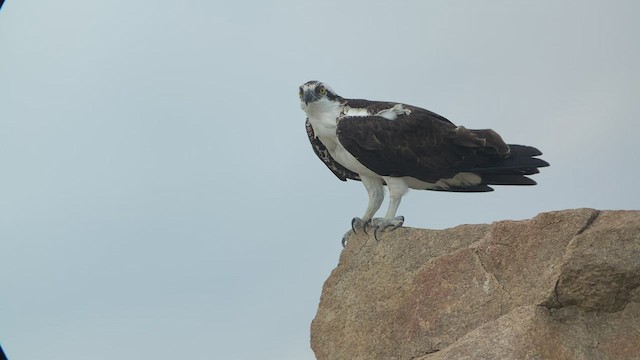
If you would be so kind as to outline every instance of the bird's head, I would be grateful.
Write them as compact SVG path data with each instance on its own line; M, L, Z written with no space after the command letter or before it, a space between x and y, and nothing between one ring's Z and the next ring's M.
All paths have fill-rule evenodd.
M327 103L341 103L342 98L335 93L330 87L318 81L309 81L299 87L299 95L302 109L306 111L309 106L313 106L314 104Z

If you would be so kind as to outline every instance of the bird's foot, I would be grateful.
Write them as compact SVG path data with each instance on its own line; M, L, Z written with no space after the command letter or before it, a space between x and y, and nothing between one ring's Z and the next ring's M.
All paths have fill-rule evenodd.
M357 217L354 217L351 222L351 227L354 234L357 234L358 230L363 230L366 234L366 227L370 224L371 220L364 220Z
M383 231L391 231L403 225L404 221L404 216L397 216L399 217L392 218L386 219L388 218L376 218L371 221L371 224L374 228L374 237L378 242L379 238L379 234Z

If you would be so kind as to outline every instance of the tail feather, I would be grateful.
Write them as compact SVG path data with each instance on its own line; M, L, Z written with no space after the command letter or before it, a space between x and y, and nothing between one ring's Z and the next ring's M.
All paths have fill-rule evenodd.
M507 174L482 174L481 177L483 183L490 185L534 185L538 184L533 180L523 175Z
M478 169L474 169L474 173L482 175L487 174L504 174L527 175L532 175L537 174L540 172L538 168L533 167L531 168L527 168L505 169L500 168L496 169L495 168L485 169L484 168Z
M516 145L509 145L510 150L508 158L499 158L483 164L479 167L471 170L481 176L482 184L495 185L536 185L535 181L525 176L539 173L538 168L549 166L549 163L536 157L543 154L536 148L530 146Z
M494 189L485 184L478 184L480 185L468 186L453 187L443 188L439 188L431 189L429 190L435 191L458 192L489 192L494 190Z
M520 145L513 144L509 144L510 154L510 156L521 157L533 157L542 155L542 152L536 148L535 147Z
M506 159L498 159L488 162L484 164L480 167L472 169L473 172L500 172L503 170L522 170L549 166L549 163L543 160L538 158L526 157L510 157Z

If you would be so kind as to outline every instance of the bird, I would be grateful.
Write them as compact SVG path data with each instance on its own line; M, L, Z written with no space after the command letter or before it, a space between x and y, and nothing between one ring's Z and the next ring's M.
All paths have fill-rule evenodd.
M368 204L362 217L354 217L351 222L351 228L354 233L372 227L376 241L382 232L394 230L404 224L404 217L396 214L402 198L410 189L455 192L486 192L493 191L492 185L537 185L529 176L540 172L538 168L549 166L548 162L537 157L543 154L536 147L510 144L506 144L498 133L490 129L475 130L456 125L444 117L426 109L398 102L343 98L322 82L313 80L299 86L300 107L306 114L305 128L314 153L342 181L353 180L362 182L368 194ZM374 217L381 206L385 195L385 185L389 193L388 209L383 217ZM346 234L342 242L344 247L346 239Z

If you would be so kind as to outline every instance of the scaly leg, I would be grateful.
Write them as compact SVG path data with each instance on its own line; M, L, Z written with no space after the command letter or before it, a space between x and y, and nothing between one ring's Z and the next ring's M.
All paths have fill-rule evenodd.
M365 187L368 193L369 201L368 206L362 218L354 217L351 223L352 229L356 234L356 229L362 229L364 230L368 223L372 220L373 216L380 207L384 198L384 191L382 178L365 176L361 175L361 180Z
M378 240L378 234L386 229L393 230L403 225L404 220L404 216L396 216L396 213L400 204L402 197L407 193L409 188L405 181L401 178L389 177L383 177L389 189L389 206L384 218L376 219L371 223L375 226L374 234L374 238Z

